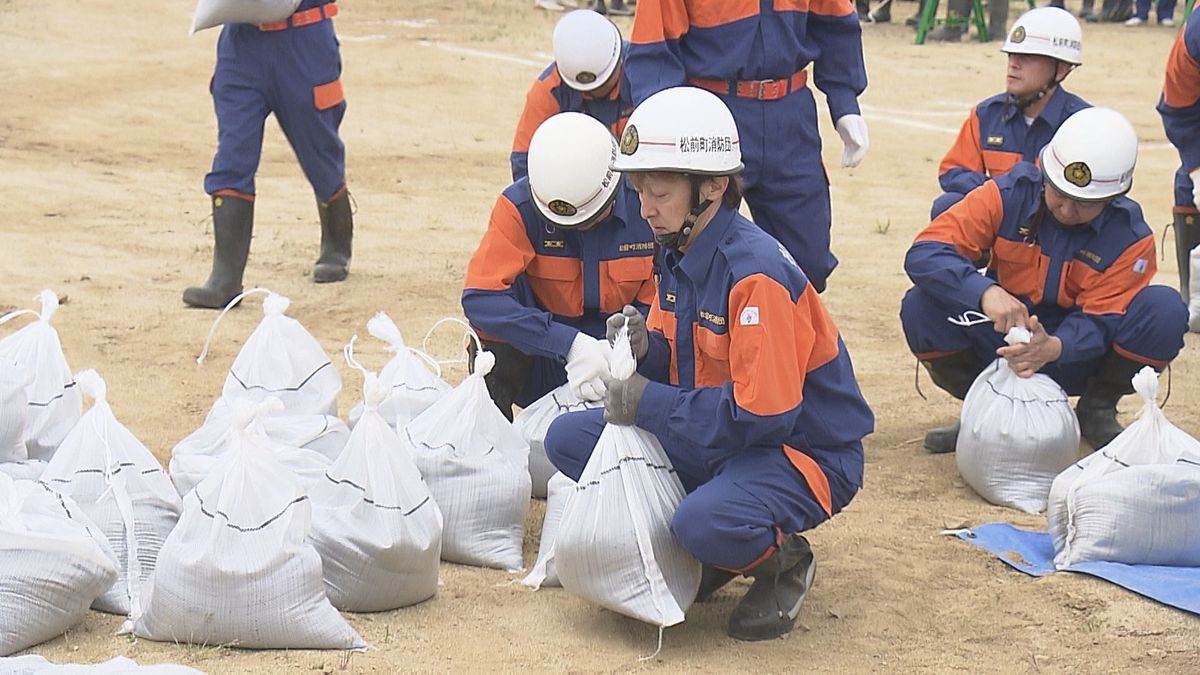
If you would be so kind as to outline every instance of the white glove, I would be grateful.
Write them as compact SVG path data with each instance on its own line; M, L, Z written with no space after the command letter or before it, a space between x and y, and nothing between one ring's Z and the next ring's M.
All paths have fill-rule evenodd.
M604 398L606 391L605 378L609 377L609 356L611 349L606 341L598 340L580 332L576 336L567 355L566 370L568 383L573 393L582 400L599 401Z
M1190 176L1193 183L1193 202L1197 209L1200 209L1200 168L1191 171Z
M864 118L858 114L848 114L843 116L836 121L836 129L844 144L844 149L842 159L842 167L850 168L857 167L864 158L869 148L869 138L868 129Z

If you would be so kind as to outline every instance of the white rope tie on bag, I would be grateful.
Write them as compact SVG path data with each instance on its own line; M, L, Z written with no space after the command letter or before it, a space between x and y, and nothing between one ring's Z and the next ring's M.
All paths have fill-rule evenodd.
M33 300L41 302L41 310L22 309L11 312L0 317L0 325L20 316L29 315L37 316L40 321L49 322L56 312L60 305L57 295L52 291L48 289L43 289L38 295L34 296Z
M428 341L436 329L443 324L447 322L457 323L465 328L465 334L470 336L475 343L477 348L478 354L491 354L483 349L481 342L475 330L465 321L456 317L446 317L437 321L428 331L422 341L422 350L428 355ZM466 364L468 359L464 357L459 359L438 360L434 361L439 364ZM489 372L494 364L494 355L490 362L493 365L488 366L485 373ZM477 370L480 368L477 363Z
M388 343L388 352L397 353L406 350L420 358L433 369L438 377L442 377L441 364L426 352L406 345L398 327L390 317L385 312L378 312L368 323L368 332L373 336Z
M947 321L955 325L963 327L970 327L991 322L993 321L983 313L975 310L968 310L956 317L947 317Z
M260 287L248 290L234 297L225 307L212 324L201 353L196 360L198 365L202 365L207 355L211 341L214 336L217 327L223 317L244 298L252 294L259 293L267 293L269 297L277 294L268 289ZM264 311L266 311L266 303L264 300ZM283 305L285 310L287 305Z

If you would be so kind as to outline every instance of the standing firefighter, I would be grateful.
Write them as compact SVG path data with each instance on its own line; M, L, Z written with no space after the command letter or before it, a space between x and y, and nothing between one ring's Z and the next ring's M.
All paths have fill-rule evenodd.
M1104 446L1123 429L1115 418L1120 397L1133 392L1131 377L1146 364L1160 370L1176 357L1182 346L1188 316L1178 293L1169 287L1149 285L1156 271L1154 238L1138 204L1124 195L1130 190L1137 154L1137 136L1131 124L1115 110L1089 107L1068 118L1040 155L1040 166L1020 162L1008 174L989 181L932 221L917 237L906 257L905 268L914 285L903 299L900 315L909 347L930 373L934 384L962 400L980 371L997 356L1004 357L1019 376L1028 377L1040 371L1055 380L1069 395L1080 395L1076 408L1082 436L1094 449ZM954 452L959 428L957 424L926 433L925 447L935 453ZM1004 347L1004 334L1017 325L1033 333L1030 343ZM983 313L988 321L968 328L947 319L969 316L968 312ZM977 273L972 262L986 249L993 251L986 276Z
M641 0L634 22L630 51L626 64L636 103L660 90L689 83L716 93L732 112L740 133L745 170L742 176L742 190L756 224L781 242L796 260L817 292L822 292L838 260L830 252L831 217L829 183L822 161L815 100L807 85L809 64L817 87L826 93L830 114L845 145L842 166L858 166L868 150L868 132L857 101L867 84L859 22L851 0L764 3L730 2L726 0Z
M609 339L628 321L638 372L630 380L609 382L604 409L567 414L553 422L545 441L548 457L566 475L578 480L606 423L636 425L657 436L687 493L670 526L679 543L706 566L697 599L702 602L740 573L755 579L729 619L728 634L740 640L767 640L790 632L815 576L814 553L802 533L821 524L845 507L863 484L863 438L873 431L873 416L859 390L847 350L812 285L784 248L737 212L740 199L735 178L742 169L739 135L731 113L718 97L700 89L681 86L649 97L631 116L614 169L626 173L642 200L642 209L662 250L658 262L661 274L647 320L631 307L608 319Z
M503 414L512 420L514 404L525 406L566 381L580 397L595 401L603 397L608 369L605 317L631 303L646 309L653 295L652 268L653 236L640 214L637 195L621 184L620 175L608 168L617 152L617 141L600 122L580 113L561 113L544 122L533 136L529 152L529 176L512 183L496 201L485 234L469 264L461 303L466 317L480 333L484 348L496 356L496 365L485 378L490 394Z
M527 156L531 139L538 126L553 115L562 112L580 112L595 118L606 126L619 138L633 106L630 86L622 64L625 53L625 44L617 26L600 14L589 10L578 10L566 14L557 22L553 35L554 61L538 78L527 93L525 106L517 126L510 159L514 181L527 175Z
M1189 292L1190 269L1189 260L1190 252L1200 245L1200 20L1189 20L1178 36L1168 58L1164 87L1158 107L1168 139L1177 149L1182 162L1176 173L1174 195L1174 219L1175 241L1181 293L1195 306ZM1200 333L1200 314L1193 314L1192 329Z
M1067 11L1054 7L1041 7L1026 12L1015 22L1001 51L1007 54L1006 92L984 100L973 109L964 123L954 144L944 157L939 168L939 184L945 192L934 201L931 214L932 219L988 180L1005 174L1020 161L1033 162L1066 119L1090 104L1062 88L1061 83L1082 61L1082 32L1078 21Z
M217 45L217 61L211 87L218 124L218 146L211 171L205 178L205 191L212 196L214 243L213 270L205 285L186 289L182 298L187 305L220 309L240 292L252 236L256 173L261 155L265 120L273 112L288 139L315 194L321 226L321 250L312 275L317 283L342 281L347 275L351 257L352 219L349 195L346 188L344 146L337 132L346 109L341 80L341 56L332 20L338 7L327 0L302 0L296 13L274 24L226 24Z

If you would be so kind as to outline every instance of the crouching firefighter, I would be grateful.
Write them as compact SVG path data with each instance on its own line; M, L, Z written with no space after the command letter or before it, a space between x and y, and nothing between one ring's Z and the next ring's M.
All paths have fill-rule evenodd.
M655 435L667 453L687 494L672 518L671 529L682 546L705 565L697 602L705 601L722 586L743 573L755 581L729 617L728 634L739 640L767 640L790 632L815 576L814 552L803 533L825 522L849 503L862 484L864 461L862 439L873 431L874 416L860 393L849 356L836 328L804 273L781 244L739 214L740 193L736 179L743 168L735 119L720 98L699 88L677 87L652 95L631 114L613 169L624 173L641 198L642 210L661 248L657 261L660 277L647 319L631 307L608 319L609 340L627 320L639 371L629 380L608 383L604 408L563 415L552 424L545 441L548 457L564 474L578 479L606 423L635 425Z
M582 113L568 112L551 116L533 133L528 154L528 176L511 184L496 201L486 232L468 266L462 300L464 314L480 336L483 348L495 354L497 364L485 379L490 395L505 417L513 419L513 404L524 407L567 381L580 398L599 401L604 395L609 349L605 338L605 317L629 304L646 310L653 293L652 266L653 238L647 223L640 217L638 198L609 167L617 151L617 141L602 123Z
M1040 371L1053 379L1070 395L1079 395L1076 409L1082 436L1096 450L1123 431L1115 416L1122 395L1133 393L1131 377L1146 364L1160 371L1180 353L1187 322L1187 309L1174 288L1149 285L1156 271L1154 238L1138 204L1128 197L1137 156L1137 138L1133 127L1118 111L1089 107L1068 118L1040 154L1040 166L1019 162L1009 174L990 180L937 217L918 236L906 256L905 268L914 285L902 300L900 316L909 346L937 386L962 400L980 371L998 356L1006 358L1016 374L1027 378ZM925 447L936 454L955 451L958 423L926 433ZM1032 332L1030 343L1004 347L1004 334L1017 325ZM978 274L971 262L985 250L993 251L986 275Z

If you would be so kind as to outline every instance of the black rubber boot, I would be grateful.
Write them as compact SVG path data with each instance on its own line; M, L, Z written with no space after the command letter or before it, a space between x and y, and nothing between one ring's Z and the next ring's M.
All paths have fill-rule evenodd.
M1180 292L1185 303L1189 303L1190 273L1190 251L1200 244L1200 214L1194 213L1175 213L1174 218L1175 244L1180 281Z
M222 309L236 296L243 291L242 280L249 253L252 235L254 205L252 201L224 195L213 195L212 200L214 244L212 272L203 286L186 288L183 294L183 300L188 306L213 309Z
M739 575L736 573L708 565L703 565L702 572L702 577L694 603L703 603L708 601L715 593L715 592L729 583Z
M735 639L745 641L759 641L777 638L791 631L803 603L813 583L815 572L815 561L809 542L800 534L788 535L775 553L744 575L755 578L753 584L731 614L727 629L728 634Z
M940 357L921 361L922 365L927 369L934 384L959 400L964 399L971 386L985 367L971 350L967 350ZM961 424L956 420L951 426L930 429L925 435L924 446L930 453L941 454L955 451L957 438Z
M495 364L492 370L484 377L490 397L504 416L511 422L514 417L513 408L516 398L524 388L532 363L533 358L507 343L497 341L481 340L483 349L492 353L495 357ZM474 373L474 367L476 348L473 340L468 346L468 365L470 373Z
M614 16L634 16L634 10L626 6L624 0L608 0L607 14Z
M925 0L919 0L917 12L913 16L909 17L905 20L905 25L910 27L917 28L919 25L921 16L925 7Z
M947 8L947 20L957 21L954 25L944 24L928 33L926 39L935 41L954 42L960 42L963 34L967 32L968 23L972 9L972 0L949 0Z
M1100 367L1093 376L1089 378L1086 390L1077 402L1076 411L1082 438L1094 449L1098 451L1124 430L1116 418L1117 406L1122 396L1133 393L1132 377L1146 365L1126 358L1111 350L1103 360Z
M869 0L855 0L856 13L861 23L866 23L870 21L870 13Z
M1133 16L1134 12L1134 7L1133 0L1103 0L1102 8L1100 16L1100 21L1105 22L1123 22Z
M1095 21L1097 17L1096 13L1094 11L1094 0L1083 0L1081 9L1078 14L1078 17L1086 21Z
M881 7L877 7L877 9L869 14L870 21L874 23L891 23L891 7L892 3L889 2Z
M1010 11L1010 6L1008 0L988 0L988 17L987 21L989 41L1007 41L1007 27Z
M313 280L317 283L339 282L347 278L352 254L353 220L349 192L344 190L330 202L317 202L321 227L321 245L320 256L314 267Z

